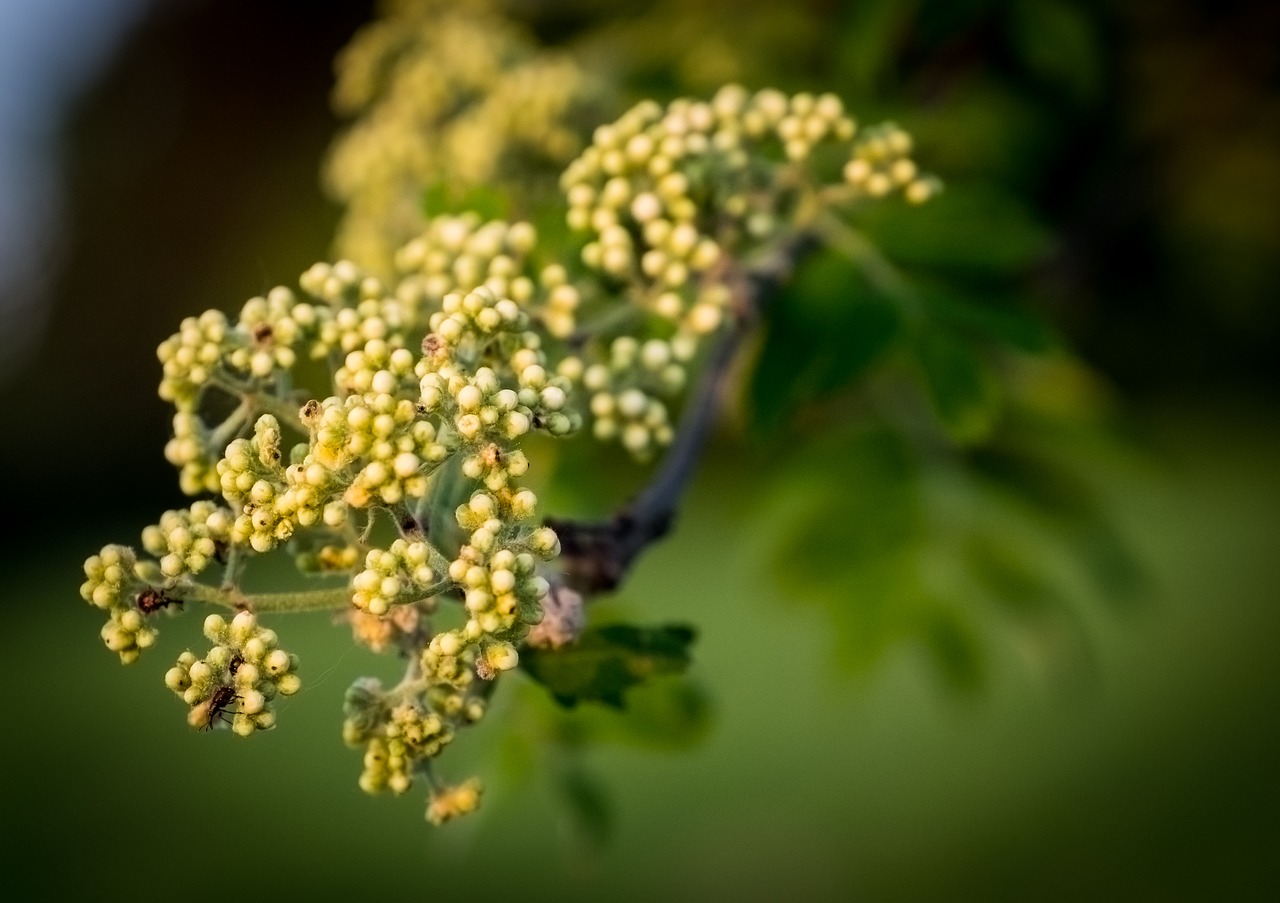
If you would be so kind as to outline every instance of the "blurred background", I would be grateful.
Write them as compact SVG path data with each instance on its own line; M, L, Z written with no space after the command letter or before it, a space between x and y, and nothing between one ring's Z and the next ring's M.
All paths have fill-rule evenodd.
M100 647L98 614L77 599L83 559L107 542L125 542L183 498L162 453L172 414L158 398L155 348L184 317L214 306L228 311L331 254L344 212L324 171L334 137L351 121L331 104L335 55L377 11L373 3L227 0L0 0L0 391L11 427L0 449L12 531L0 552L11 620L0 638L6 700L3 875L17 897L223 898L234 888L315 900L365 893L515 894L532 899L1275 899L1280 890L1280 599L1280 391L1273 372L1280 321L1280 7L1266 3L984 1L530 0L491 4L531 51L570 54L593 85L585 126L617 116L636 98L708 94L723 82L839 93L863 123L892 118L917 136L916 158L948 187L925 209L869 209L856 225L913 286L906 299L866 275L866 261L825 254L807 264L741 365L733 402L670 540L652 549L619 595L594 603L600 620L692 623L699 633L691 672L632 693L630 710L560 710L522 676L502 687L494 716L450 752L445 770L482 774L489 789L477 817L432 831L418 797L366 798L355 785L359 757L339 740L341 693L356 675L396 673L318 615L275 626L302 659L308 690L282 708L280 730L252 740L192 733L160 677L169 659L198 638L197 616L164 624L160 648L126 669ZM586 441L541 453L545 500L556 514L605 513L643 483L646 470Z

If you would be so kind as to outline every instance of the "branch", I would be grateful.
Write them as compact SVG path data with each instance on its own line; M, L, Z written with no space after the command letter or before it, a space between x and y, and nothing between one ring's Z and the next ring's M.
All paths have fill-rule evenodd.
M670 532L680 502L709 438L718 412L723 384L740 347L767 310L779 287L790 277L796 265L814 245L814 239L804 232L791 235L747 266L727 265L722 277L732 292L734 318L730 329L719 341L682 415L676 436L651 482L630 503L607 521L593 523L549 518L546 524L556 531L562 544L561 562L567 584L587 595L617 588L642 550Z
M222 589L200 584L193 583L173 589L173 594L185 602L195 601L218 605L236 610L247 610L259 613L287 613L343 609L350 605L351 587L345 586L308 591L253 594L245 594L233 589Z

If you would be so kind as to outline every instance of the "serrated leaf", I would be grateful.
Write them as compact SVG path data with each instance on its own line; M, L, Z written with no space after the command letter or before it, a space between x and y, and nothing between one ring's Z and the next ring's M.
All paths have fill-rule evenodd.
M575 644L557 650L528 648L521 652L520 666L536 681L544 685L560 705L571 707L585 701L599 702L620 709L625 707L626 690L656 676L683 672L691 662L690 648L695 638L695 631L686 625L666 625L653 627L613 624L588 629Z

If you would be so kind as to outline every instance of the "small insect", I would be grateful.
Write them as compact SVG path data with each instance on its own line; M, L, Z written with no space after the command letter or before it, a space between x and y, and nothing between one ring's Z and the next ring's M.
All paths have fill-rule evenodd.
M229 723L226 710L233 702L239 698L236 694L234 688L226 686L220 686L213 694L206 704L208 708L207 718L201 729L213 730L215 720L222 720Z
M502 449L495 444L490 444L481 451L481 459L486 466L490 468L496 468L502 465L504 461L504 455Z
M182 606L182 600L170 597L162 591L151 588L147 588L141 591L135 599L138 610L148 615L162 608L172 605Z
M301 408L299 412L299 416L305 426L312 428L318 426L320 418L323 413L323 407L319 402L314 399L309 399Z

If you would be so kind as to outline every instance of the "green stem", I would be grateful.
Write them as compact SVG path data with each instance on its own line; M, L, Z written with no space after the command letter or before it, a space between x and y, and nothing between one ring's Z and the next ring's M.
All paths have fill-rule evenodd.
M200 584L190 584L174 591L186 601L195 601L235 609L244 609L259 613L284 613L338 610L346 608L349 604L351 590L347 585L325 589L293 592L246 594L234 589L222 589Z
M632 303L627 303L616 306L592 320L582 324L566 339L571 346L580 346L594 338L617 330L618 328L629 324L640 316L641 311Z
M435 564L436 559L443 561L442 557L428 546L432 560L431 568L437 573L443 574L443 578L424 588L412 590L403 601L396 600L393 604L397 606L416 603L425 601L450 589L456 584L447 574L447 561L442 572Z
M258 412L271 414L284 424L305 435L308 431L299 418L299 405L293 400L280 397L234 379L223 374L210 382L224 391L240 397L243 402L249 402Z
M245 561L239 546L231 544L228 549L224 575L221 588L225 591L234 592L238 585L240 573Z
M815 217L811 227L813 232L828 246L848 259L859 267L873 287L883 295L896 301L913 321L917 321L923 316L917 296L907 280L865 235L849 226L837 217L828 213Z
M309 431L302 423L299 416L300 406L293 401L259 392L253 395L253 399L256 406L261 412L272 414L280 421L287 424L299 432L305 434Z
M210 447L222 453L235 435L247 421L253 409L253 402L251 398L245 396L239 405L224 422L214 429L210 436L209 443Z

